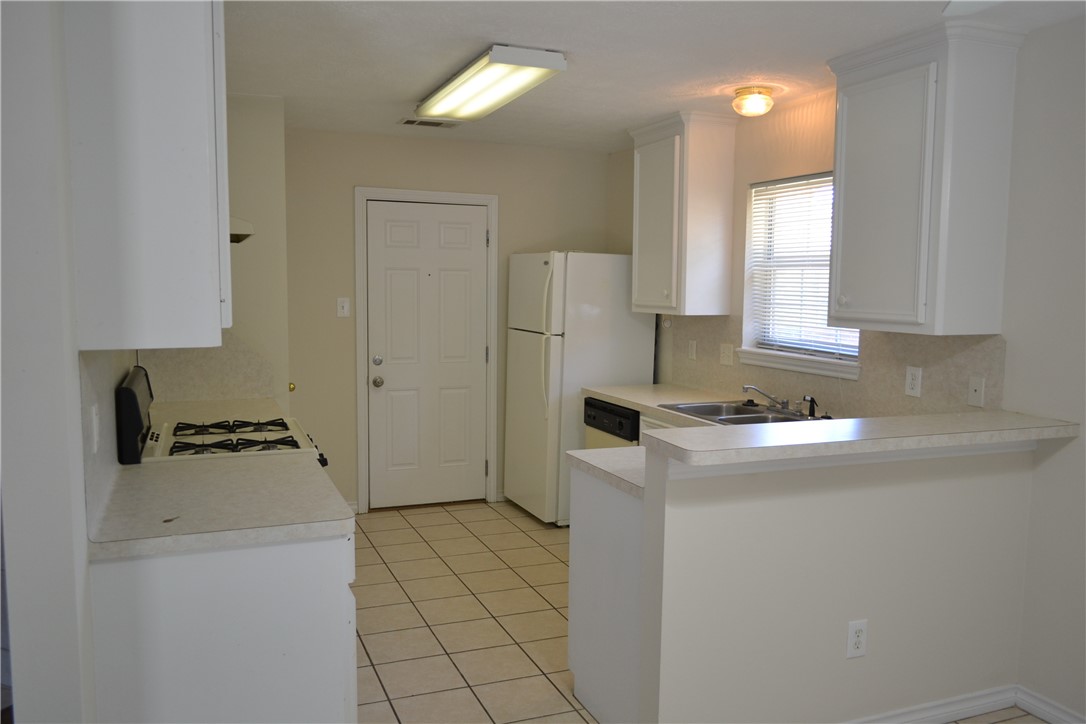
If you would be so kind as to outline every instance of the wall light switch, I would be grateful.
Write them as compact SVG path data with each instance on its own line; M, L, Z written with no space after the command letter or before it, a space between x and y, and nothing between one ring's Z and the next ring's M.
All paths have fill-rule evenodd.
M350 299L345 297L337 298L337 317L350 317Z

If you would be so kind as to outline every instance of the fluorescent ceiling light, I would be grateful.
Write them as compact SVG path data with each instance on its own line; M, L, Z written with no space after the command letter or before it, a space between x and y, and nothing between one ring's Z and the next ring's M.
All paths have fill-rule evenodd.
M436 118L463 121L478 120L538 85L558 72L566 69L566 60L560 52L518 48L509 46L495 45L424 100L416 109L415 116L421 118Z

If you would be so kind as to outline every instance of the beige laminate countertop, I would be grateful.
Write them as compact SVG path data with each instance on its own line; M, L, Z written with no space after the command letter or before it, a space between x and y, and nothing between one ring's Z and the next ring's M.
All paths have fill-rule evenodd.
M699 466L764 463L836 456L873 456L927 452L937 454L969 449L980 452L1042 440L1077 437L1078 424L1004 411L972 412L892 417L820 420L741 426L704 425L645 431L641 442L647 449L688 465ZM585 394L637 409L653 418L671 420L659 414L669 412L655 407L661 403L729 399L725 396L669 385L587 388ZM675 413L676 418L690 418Z
M583 388L584 396L591 397L636 410L642 415L678 427L717 427L711 423L698 418L659 408L657 405L680 402L698 402L745 399L741 394L730 396L717 392L706 391L673 384L657 384L655 385L636 385Z
M303 452L225 457L220 456L162 460L121 467L101 520L91 533L90 559L99 560L322 538L351 534L354 529L354 514L314 456ZM154 427L169 419L187 418L202 422L223 419L279 417L282 413L273 400L156 403L150 408Z

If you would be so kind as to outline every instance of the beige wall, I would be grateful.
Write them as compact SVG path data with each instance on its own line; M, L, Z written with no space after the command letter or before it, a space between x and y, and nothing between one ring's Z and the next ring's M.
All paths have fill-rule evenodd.
M253 223L254 234L240 244L231 244L233 327L223 331L223 344L219 348L141 351L139 361L147 368L157 400L188 400L274 397L289 412L288 391L286 203L283 102L279 97L229 96L228 105L229 190L231 215Z
M1003 333L1007 346L1004 404L1006 408L1083 423L1086 417L1086 295L1082 278L1086 267L1086 171L1084 132L1086 128L1086 44L1083 19L1032 32L1018 54ZM1020 684L1077 712L1081 720L1086 707L1086 453L1082 436L1066 445L1046 447L1032 485L1024 621L1019 677Z
M737 349L742 345L743 321L741 312L725 317L672 317L661 333L661 380L720 392L723 397L742 397L741 386L752 383L779 397L795 400L809 394L818 399L823 411L836 417L911 414L975 409L965 405L969 376L982 374L986 379L986 408L999 409L1002 397L1004 342L999 336L937 337L869 332L861 332L861 376L858 382L742 364L733 356L733 366L720 365L720 345L725 342ZM743 310L745 246L750 184L827 171L833 168L835 92L827 91L758 119L741 119L737 127L734 205L732 309ZM923 368L923 396L919 398L904 396L905 366L917 366ZM698 360L688 360L687 351L691 339L697 342Z
M659 722L847 722L1015 684L1018 641L1023 628L1022 605L1032 455L1028 452L852 465L676 480L668 485L663 570ZM848 621L867 619L867 652L863 658L846 659ZM917 714L881 717L877 721L926 721ZM709 473L679 465L672 477Z
M601 252L607 250L606 215L607 158L604 154L448 140L456 131L421 130L419 139L295 130L287 132L288 263L290 370L297 387L290 408L331 459L328 471L347 501L357 501L357 434L365 431L365 421L356 421L356 319L335 317L336 297L352 298L352 311L358 307L355 297L354 188L359 186L498 195L499 286L497 298L499 336L495 370L498 375L499 451L502 445L504 422L504 324L506 300L505 271L510 253L576 249ZM492 474L497 463L491 458Z
M607 164L607 251L611 253L632 254L633 218L633 148L608 155Z

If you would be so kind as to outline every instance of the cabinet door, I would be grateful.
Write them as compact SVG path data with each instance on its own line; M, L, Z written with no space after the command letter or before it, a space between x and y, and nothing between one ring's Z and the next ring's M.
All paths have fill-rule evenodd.
M66 3L63 7L71 178L71 219L75 272L77 334L80 349L119 349L218 346L223 326L229 326L229 260L227 218L221 2L117 2L113 3Z
M635 213L633 235L633 274L632 299L634 311L665 312L677 310L676 278L679 247L679 225L681 140L678 134L636 148L634 157Z
M862 327L864 321L922 325L926 317L930 208L936 88L936 63L932 63L839 89L835 173L835 192L829 316L831 325Z

